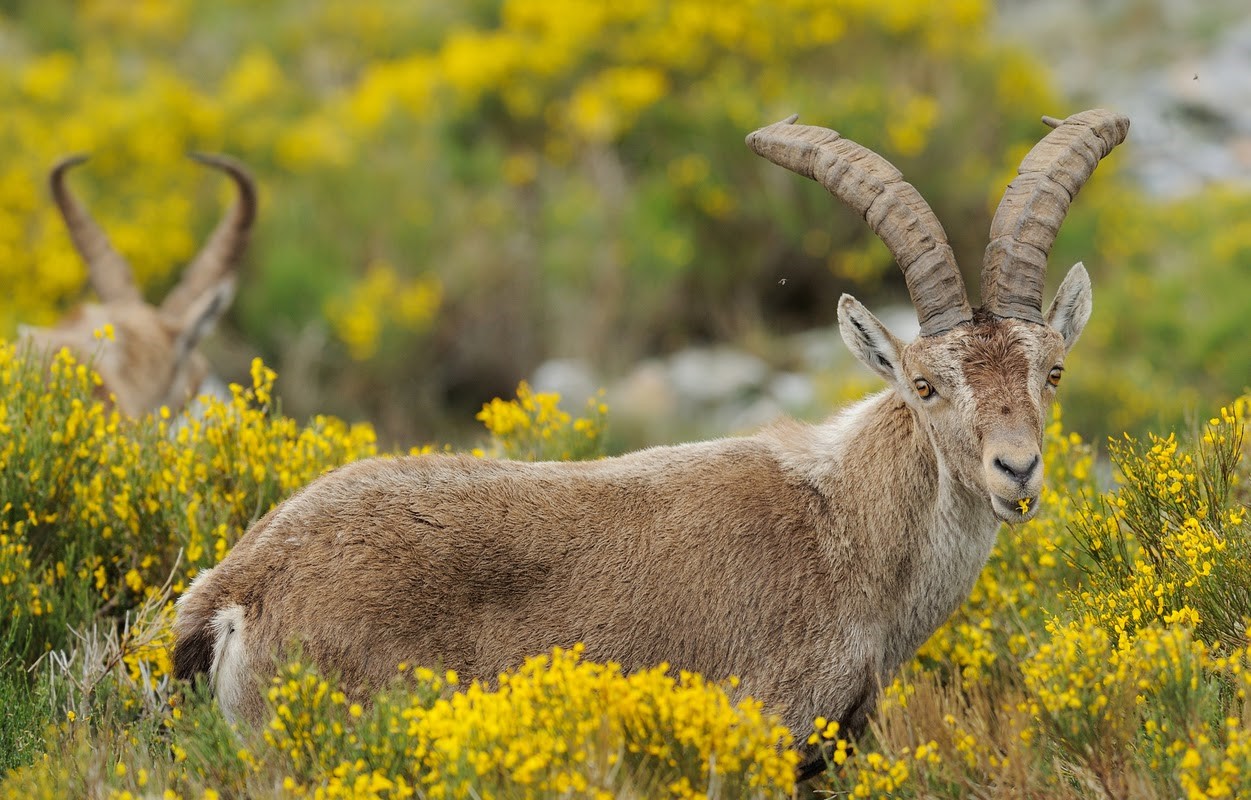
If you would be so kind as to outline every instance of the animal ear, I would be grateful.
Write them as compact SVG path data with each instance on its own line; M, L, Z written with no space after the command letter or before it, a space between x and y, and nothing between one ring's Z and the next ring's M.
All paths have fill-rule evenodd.
M1050 326L1062 335L1067 352L1075 344L1090 317L1092 309L1092 292L1089 276L1083 264L1079 261L1070 270L1061 284L1047 313L1047 321Z
M839 301L838 314L840 333L851 352L864 364L892 384L899 383L899 367L901 344L877 318L852 296L844 294Z
M190 302L178 317L171 317L167 314L163 315L165 323L174 335L175 370L180 369L185 363L201 339L211 331L216 323L229 307L235 293L235 280L232 275L218 282L208 290L201 293Z

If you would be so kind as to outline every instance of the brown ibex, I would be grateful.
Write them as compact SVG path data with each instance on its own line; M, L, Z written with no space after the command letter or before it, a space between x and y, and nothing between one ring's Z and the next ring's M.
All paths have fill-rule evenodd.
M1094 109L1061 121L1027 156L996 212L981 277L983 307L973 310L941 224L917 191L883 158L829 130L782 121L746 137L754 152L818 182L864 217L899 262L920 321L920 337L904 345L855 299L844 294L837 309L842 338L858 358L889 385L818 426L785 421L747 437L647 449L619 457L580 463L517 463L454 454L362 461L322 476L256 522L219 565L199 575L177 605L175 673L186 680L202 672L229 718L258 721L265 712L260 683L284 648L298 642L303 654L362 694L390 679L400 662L440 664L470 678L491 678L533 654L583 641L587 657L638 668L662 662L716 678L737 675L740 688L773 709L802 740L819 714L838 721L853 734L863 728L878 690L968 595L1003 522L1022 523L1036 514L1043 475L1040 452L1045 420L1067 356L1092 311L1089 277L1080 263L1071 269L1045 313L1042 298L1046 259L1071 200L1104 156L1125 138L1129 122L1124 116Z
M257 202L254 182L244 167L232 159L220 155L192 154L193 159L226 173L237 185L238 199L222 219L204 246L185 269L180 281L157 307L148 303L136 285L129 264L111 245L106 235L65 185L65 172L86 160L86 156L73 156L56 163L49 176L51 190L75 248L87 266L89 282L100 302L83 304L50 328L21 326L19 337L37 351L50 352L66 347L81 361L90 362L102 380L98 395L106 401L111 396L120 412L137 417L165 406L177 413L191 398L208 391L209 365L196 346L231 304L236 282L235 268L245 248L255 216ZM95 332L111 324L114 341L96 339Z

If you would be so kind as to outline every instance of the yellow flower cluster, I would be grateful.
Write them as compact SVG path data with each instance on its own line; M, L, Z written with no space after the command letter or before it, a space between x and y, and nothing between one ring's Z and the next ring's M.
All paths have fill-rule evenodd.
M431 325L441 303L443 290L438 280L432 277L404 280L389 262L376 262L370 265L364 277L344 296L332 296L327 304L326 315L353 358L360 361L368 360L376 354L382 336L384 323L390 321L409 331L423 331Z
M689 673L673 678L663 666L625 676L618 666L584 662L580 645L529 660L517 670L500 675L495 689L476 683L461 688L454 672L439 677L429 669L401 667L400 680L366 709L298 662L288 666L268 693L273 714L263 733L264 747L238 754L245 763L256 764L278 756L287 771L283 788L293 796L466 798L571 796L610 798L632 793L680 798L785 797L793 790L796 759L787 730L749 698L733 704L725 690Z
M858 798L894 797L908 790L910 777L914 776L916 767L933 768L942 763L943 758L937 743L931 740L916 746L905 746L900 749L897 757L889 757L878 751L867 752L862 758L852 761L854 749L853 743L839 736L839 723L819 716L814 722L814 733L808 737L808 745L821 745L821 752L833 769L839 770L839 776L845 779L850 777L841 769L846 765L855 767L853 777L840 787L840 795Z
M1193 639L1189 626L1151 624L1117 646L1100 626L1089 620L1055 631L1053 639L1021 668L1033 696L1032 712L1039 717L1046 732L1072 753L1087 754L1094 742L1107 749L1103 756L1125 760L1136 749L1149 769L1173 777L1176 795L1191 798L1240 797L1251 789L1247 768L1251 763L1251 731L1246 724L1248 647L1241 647L1224 656L1215 656L1209 647ZM1234 699L1216 725L1207 717L1223 705L1222 694Z
M478 685L435 704L427 717L431 773L456 785L477 776L501 774L511 783L592 796L612 790L617 775L645 775L676 797L708 796L710 786L720 786L724 797L785 795L790 792L796 761L786 729L763 714L758 703L748 700L733 705L722 689L688 673L672 678L664 665L624 677L615 665L598 665L580 660L580 647L530 660L514 674L501 676L499 690L489 691Z
M515 400L492 399L476 416L491 434L496 451L507 458L523 460L581 460L603 455L605 421L608 409L603 400L603 392L587 401L586 416L575 418L559 407L560 397L558 393L536 392L524 380L518 387Z
M265 743L281 754L294 771L306 771L315 766L333 765L336 770L347 755L345 749L358 743L356 734L347 732L345 725L349 715L360 717L361 707L355 703L349 708L345 694L329 682L296 662L288 665L269 691L268 698L272 707L272 716L263 732Z
M1021 668L1025 683L1036 703L1031 709L1035 714L1046 714L1049 723L1060 729L1061 733L1077 741L1096 737L1092 732L1076 730L1078 726L1101 723L1108 721L1109 691L1132 681L1125 673L1128 662L1124 659L1117 659L1118 672L1106 673L1114 649L1108 633L1091 620L1081 624L1071 624L1054 632L1051 640L1042 644L1037 651ZM1117 714L1123 709L1115 707Z
M817 50L841 40L849 30L873 31L886 36L917 39L917 45L933 52L951 52L966 33L983 29L989 14L986 3L969 0L949 9L918 2L900 2L885 8L856 1L818 4L800 0L713 5L699 0L663 4L639 3L596 5L565 1L508 0L501 5L498 28L453 31L437 49L370 64L344 105L358 129L373 130L391 113L428 114L442 90L462 109L495 99L517 121L545 120L551 134L548 156L568 152L562 131L586 142L611 142L630 129L639 115L665 98L673 83L698 77L729 52L758 68L754 81L757 96L775 96L787 82L782 69L792 52ZM915 97L901 108L894 134L904 148L916 152L937 107L932 97ZM744 129L757 123L746 103L738 110ZM722 81L718 93L731 89ZM1019 84L1004 89L1019 93Z
M1072 527L1078 543L1095 567L1089 585L1077 591L1077 599L1122 644L1136 628L1153 620L1188 624L1227 646L1236 647L1244 642L1244 625L1223 595L1242 557L1242 537L1229 535L1240 526L1246 511L1235 494L1247 409L1242 399L1209 421L1193 453L1180 447L1176 436L1152 437L1142 444L1127 436L1109 444L1109 451L1122 476L1119 488L1103 497L1098 507L1086 509Z

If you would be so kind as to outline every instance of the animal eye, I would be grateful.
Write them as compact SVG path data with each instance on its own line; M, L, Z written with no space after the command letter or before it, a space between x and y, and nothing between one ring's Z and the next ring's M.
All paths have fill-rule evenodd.
M919 396L924 399L928 399L936 394L934 387L927 381L923 379L916 379L914 382L914 386Z
M1049 373L1047 381L1053 387L1058 386L1059 382L1060 382L1063 370L1061 367L1053 367Z

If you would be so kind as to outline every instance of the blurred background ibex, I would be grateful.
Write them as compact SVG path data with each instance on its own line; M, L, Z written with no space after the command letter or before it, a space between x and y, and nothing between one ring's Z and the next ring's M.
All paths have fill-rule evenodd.
M193 154L194 160L224 172L236 183L238 197L203 247L184 269L178 282L158 305L146 301L127 260L115 249L104 232L65 183L67 170L87 160L85 156L68 157L55 165L48 181L74 247L88 269L89 283L99 301L78 306L52 327L21 326L18 337L32 352L49 356L66 347L81 362L90 363L101 379L99 398L115 403L122 412L136 418L164 407L175 414L200 395L230 397L225 385L214 373L197 346L231 305L238 280L236 272L256 216L256 188L247 170L233 159L217 155Z

